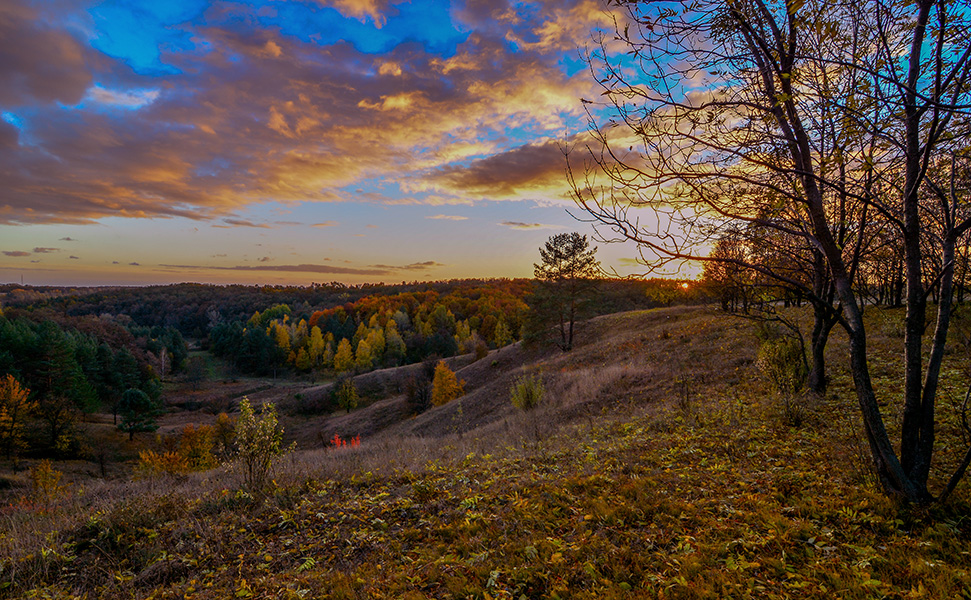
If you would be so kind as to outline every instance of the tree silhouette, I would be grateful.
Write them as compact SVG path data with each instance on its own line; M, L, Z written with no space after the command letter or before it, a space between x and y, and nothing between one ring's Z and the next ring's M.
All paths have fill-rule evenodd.
M531 329L541 333L554 323L558 326L560 337L558 344L563 351L572 350L575 322L584 312L596 288L596 284L601 272L599 261L595 258L596 248L591 249L586 236L575 232L552 235L543 247L539 249L542 262L534 265L535 285L529 302L532 313Z

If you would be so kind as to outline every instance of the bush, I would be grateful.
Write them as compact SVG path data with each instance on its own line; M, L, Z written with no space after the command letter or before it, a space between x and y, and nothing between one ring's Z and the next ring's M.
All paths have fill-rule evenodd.
M217 462L213 452L216 443L214 426L208 425L201 425L197 427L192 424L187 424L182 431L179 443L179 454L184 457L190 469L195 470L204 470L216 466Z
M141 475L147 477L153 477L163 475L185 475L191 470L187 460L182 454L176 451L168 451L156 452L151 450L139 451L139 461L136 467L136 471Z
M523 375L515 381L510 391L510 396L512 404L517 408L526 411L532 410L542 401L545 391L542 379L539 375Z
M224 412L220 412L217 416L213 434L215 443L214 451L218 456L225 457L230 454L234 444L235 436L235 421Z
M772 382L781 395L791 397L799 393L807 383L808 371L802 347L799 341L789 337L780 338L765 341L759 349L756 363L759 368Z
M334 385L334 400L339 408L345 409L348 413L354 408L358 407L359 397L358 392L352 379L339 379Z
M759 349L756 365L771 380L782 399L782 420L787 426L799 427L807 417L806 398L797 397L805 386L808 376L808 370L802 346L799 341L790 337L782 337L765 341Z
M266 490L274 463L282 456L292 451L293 447L287 448L282 447L283 429L279 426L275 406L269 403L264 404L261 418L257 419L247 397L240 401L240 414L235 427L235 440L239 465L242 470L243 485L252 493L262 493Z
M443 405L463 395L464 391L463 386L464 382L459 381L454 373L446 364L442 359L435 368L432 390L431 403L437 406Z
M53 463L49 460L43 460L29 470L29 476L32 496L35 500L44 504L50 504L66 493L67 487L61 484L63 473L53 468Z

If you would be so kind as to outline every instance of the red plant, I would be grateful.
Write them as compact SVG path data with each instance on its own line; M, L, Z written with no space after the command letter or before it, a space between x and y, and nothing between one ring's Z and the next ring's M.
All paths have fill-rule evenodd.
M342 439L336 432L331 440L330 445L335 448L348 447L360 447L360 435L356 436L350 440L350 444L347 440Z

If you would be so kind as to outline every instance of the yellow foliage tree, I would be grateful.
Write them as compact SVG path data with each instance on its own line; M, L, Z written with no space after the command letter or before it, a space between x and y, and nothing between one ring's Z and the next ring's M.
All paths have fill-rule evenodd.
M304 348L300 348L296 355L295 360L295 365L298 370L303 371L308 371L312 366L312 362L310 357Z
M308 325L305 319L301 319L296 325L291 327L291 338L293 346L303 346L307 340L309 335L308 330Z
M353 336L352 340L352 344L355 349L362 339L366 339L368 333L368 329L362 321L357 328Z
M384 354L386 345L384 330L380 328L371 329L368 334L366 340L371 350L374 361L372 362L378 362L381 356Z
M359 342L355 355L355 364L356 368L363 371L371 368L373 362L373 358L370 345L366 339Z
M385 352L386 362L396 365L403 361L407 352L407 348L405 343L398 330L395 320L389 319L386 326L384 335L386 348Z
M322 362L326 346L325 340L319 327L315 326L311 329L308 344L308 353L312 366L320 366Z
M494 342L497 348L501 348L512 342L512 336L506 323L504 318L500 317L500 318L494 330Z
M272 336L278 346L282 349L289 352L291 349L290 335L288 329L276 323L272 324Z
M214 427L210 425L195 426L188 423L183 429L179 443L179 454L183 456L190 469L201 470L214 467L217 463L213 453L216 442L216 432Z
M24 425L37 408L37 403L29 400L30 390L22 387L16 378L9 374L0 379L0 445L8 458L17 450L24 447L23 435Z
M321 366L326 368L333 367L334 363L335 355L333 340L331 339L326 342L324 353L321 360ZM332 336L329 333L328 336Z
M454 373L446 364L443 359L436 365L433 380L433 386L431 402L437 406L443 405L463 395L464 393L464 381L459 381Z
M354 354L351 346L351 342L346 338L342 338L338 345L338 349L334 357L334 368L338 373L345 372L352 370L354 366Z

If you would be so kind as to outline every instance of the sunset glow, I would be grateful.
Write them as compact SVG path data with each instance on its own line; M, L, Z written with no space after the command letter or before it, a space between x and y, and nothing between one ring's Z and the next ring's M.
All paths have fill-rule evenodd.
M612 17L594 0L531 3L350 0L287 2L33 2L14 0L0 6L0 195L0 280L42 284L135 284L187 281L302 284L335 280L347 282L530 276L537 246L556 231L593 231L570 217L562 149L586 129L581 98L599 93L579 55L594 29L613 27ZM617 259L630 253L610 247L600 256L606 265L629 269Z

